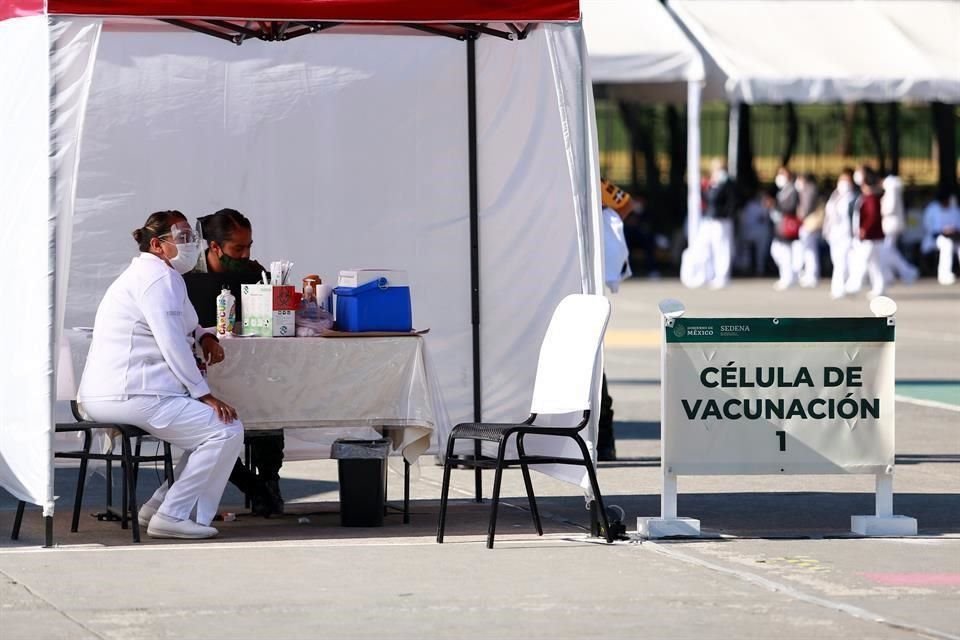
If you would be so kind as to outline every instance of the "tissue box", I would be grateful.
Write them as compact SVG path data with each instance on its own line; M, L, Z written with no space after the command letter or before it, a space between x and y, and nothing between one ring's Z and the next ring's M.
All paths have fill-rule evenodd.
M266 337L291 337L295 335L295 287L291 285L277 286L258 284L243 284L241 290L241 306L243 310L242 333L246 335L256 335Z
M334 289L336 300L336 325L339 330L351 332L378 331L395 331L404 332L412 330L412 311L410 294L406 272L393 270L358 269L341 271L338 280L339 286Z

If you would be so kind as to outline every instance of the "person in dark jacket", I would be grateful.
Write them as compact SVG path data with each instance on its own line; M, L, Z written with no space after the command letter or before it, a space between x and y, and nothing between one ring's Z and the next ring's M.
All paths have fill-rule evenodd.
M241 326L242 311L240 285L259 282L264 268L250 257L252 241L252 224L242 213L233 209L221 209L215 213L198 219L200 234L207 244L207 248L198 261L197 268L184 276L189 298L197 311L201 326L212 326L216 324L216 297L223 286L229 287L237 301L237 326ZM283 513L284 504L279 487L279 472L283 460L284 438L281 432L248 433L244 441L249 446L255 472L245 467L238 458L228 479L250 499L252 513L266 517Z
M882 247L884 236L882 221L881 199L882 193L876 174L868 168L864 168L860 196L854 207L854 219L853 231L855 235L853 246L850 256L850 274L846 286L846 293L855 294L861 290L865 278L869 277L871 286L868 296L875 297L883 294L886 285L882 260Z

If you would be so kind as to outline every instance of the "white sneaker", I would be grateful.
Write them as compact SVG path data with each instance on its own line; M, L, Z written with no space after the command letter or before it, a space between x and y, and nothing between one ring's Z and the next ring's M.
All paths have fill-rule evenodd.
M211 538L217 536L219 532L216 528L201 525L189 519L173 521L158 513L153 515L149 522L147 533L152 538L201 539Z
M138 513L138 519L140 527L144 528L149 526L149 522L160 506L149 501L143 504Z

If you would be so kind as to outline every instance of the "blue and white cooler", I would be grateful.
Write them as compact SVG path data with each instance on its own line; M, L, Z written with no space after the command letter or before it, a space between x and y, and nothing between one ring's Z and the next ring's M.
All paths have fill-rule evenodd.
M398 270L374 269L353 269L339 271L338 286L334 289L336 310L335 319L338 330L352 332L381 331L407 332L412 330L412 307L407 272Z

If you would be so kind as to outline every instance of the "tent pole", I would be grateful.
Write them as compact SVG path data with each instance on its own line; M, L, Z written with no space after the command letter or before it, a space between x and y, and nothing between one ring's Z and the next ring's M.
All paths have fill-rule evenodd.
M701 146L700 129L701 87L699 82L688 82L687 120L687 236L688 244L692 243L693 239L696 235L701 216L700 166Z
M481 393L480 316L479 247L477 151L476 75L475 47L476 37L473 33L466 38L467 54L468 145L469 178L470 261L471 275L472 366L473 370L473 414L474 422L480 422L482 418ZM482 477L480 468L475 468L475 502L482 502ZM474 447L475 460L481 457L481 443L476 441Z
M729 108L728 126L727 163L728 172L729 176L735 180L738 178L739 160L739 153L740 145L739 141L740 133L740 118L741 102L735 101L730 103Z

